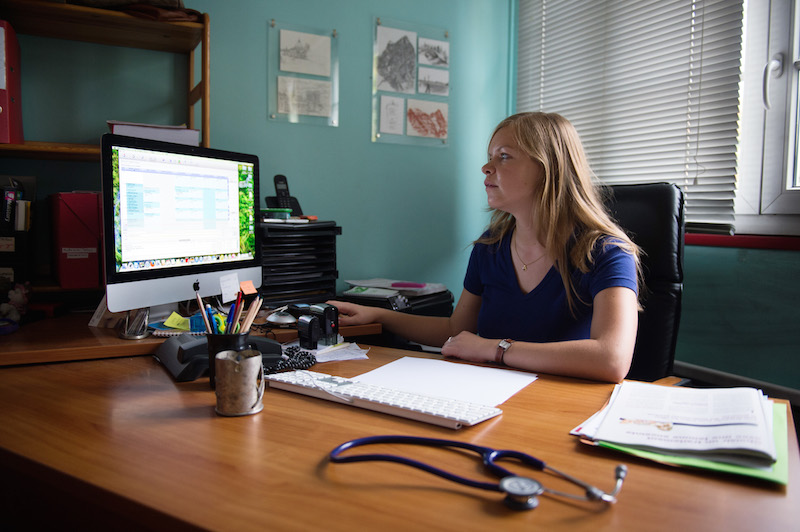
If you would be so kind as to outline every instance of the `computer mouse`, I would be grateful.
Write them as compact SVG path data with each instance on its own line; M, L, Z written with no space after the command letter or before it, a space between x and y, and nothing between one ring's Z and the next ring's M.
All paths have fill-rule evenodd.
M280 311L272 313L268 316L266 320L269 324L283 327L295 325L297 320L293 315L288 312L284 311Z

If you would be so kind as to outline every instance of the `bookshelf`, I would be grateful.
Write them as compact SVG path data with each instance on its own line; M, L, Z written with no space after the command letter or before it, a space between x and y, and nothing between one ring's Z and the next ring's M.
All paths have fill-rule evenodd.
M142 19L118 11L38 0L0 0L0 18L9 22L17 33L110 45L186 54L189 66L188 73L187 125L201 130L201 144L207 148L210 144L210 111L209 16L203 13L201 22L167 22ZM0 144L0 157L94 161L98 161L100 157L99 145L27 141L21 144ZM195 67L195 54L199 46L201 55L200 73ZM200 105L201 124L196 125L195 114L196 105ZM194 81L199 74L199 81Z

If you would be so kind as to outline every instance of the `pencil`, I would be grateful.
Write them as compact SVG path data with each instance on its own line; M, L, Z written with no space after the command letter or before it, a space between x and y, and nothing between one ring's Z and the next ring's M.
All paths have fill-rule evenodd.
M196 297L199 309L200 314L202 315L206 330L206 332L210 334L213 333L204 305L202 299L199 294L199 292L196 292Z
M248 334L251 326L263 303L263 299L257 296L251 305L244 322L242 326L242 334Z

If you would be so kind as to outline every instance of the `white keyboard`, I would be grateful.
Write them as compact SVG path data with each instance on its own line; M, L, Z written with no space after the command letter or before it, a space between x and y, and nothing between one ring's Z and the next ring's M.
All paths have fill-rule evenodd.
M431 396L363 383L336 376L304 370L265 375L270 387L286 390L314 397L359 407L366 409L455 429L476 424L501 414L502 410L494 407L457 400Z

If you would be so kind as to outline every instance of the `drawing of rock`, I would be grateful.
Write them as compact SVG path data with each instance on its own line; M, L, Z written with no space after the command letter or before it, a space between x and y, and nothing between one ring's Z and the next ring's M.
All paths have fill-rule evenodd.
M439 109L430 114L424 112L419 109L414 108L410 108L407 112L407 117L410 124L419 135L424 136L442 138L447 137L447 121Z
M385 82L389 83L393 90L403 92L413 87L415 76L415 52L414 47L406 35L395 42L389 42L383 52L378 58L377 70Z

